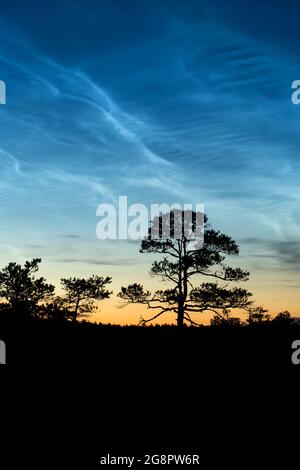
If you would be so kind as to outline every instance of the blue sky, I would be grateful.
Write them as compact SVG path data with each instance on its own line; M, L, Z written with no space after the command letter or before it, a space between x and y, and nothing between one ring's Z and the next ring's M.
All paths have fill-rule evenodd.
M137 243L96 240L96 207L103 202L116 202L119 195L127 195L130 203L204 203L211 223L237 240L241 246L240 264L253 273L249 284L259 302L272 309L288 308L295 314L300 314L298 306L300 247L299 189L300 107L291 104L291 82L300 78L298 46L300 33L294 2L265 1L261 3L229 1L69 1L1 1L0 38L0 78L7 83L7 104L0 107L0 162L1 266L12 259L21 262L33 256L43 257L43 273L55 283L64 275L86 275L96 272L113 276L115 292L123 283L144 279L149 286L147 274L151 259L138 253Z

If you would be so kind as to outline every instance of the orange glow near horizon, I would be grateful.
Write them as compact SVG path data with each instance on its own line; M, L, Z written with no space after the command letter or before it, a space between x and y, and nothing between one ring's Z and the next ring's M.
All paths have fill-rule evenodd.
M64 277L74 276L85 277L95 274L112 277L112 283L109 287L113 294L110 299L99 302L99 309L86 319L90 321L124 325L137 325L142 315L146 319L152 316L153 311L149 311L144 305L131 305L123 306L122 301L117 296L120 288L134 282L140 282L147 289L151 291L161 288L166 288L167 284L160 282L148 275L151 264L151 255L145 257L145 263L136 265L135 267L121 266L104 267L97 272L89 266L76 265L71 267L64 265L63 270ZM241 267L249 267L251 273L250 280L240 285L253 293L253 300L256 306L262 306L268 310L272 317L281 311L288 310L293 317L300 317L299 295L298 289L282 281L280 272L265 270L256 271L248 260L242 259ZM51 266L46 262L41 265L41 272L49 281L58 286L60 277L57 273L62 270L60 266ZM168 312L154 321L158 324L176 324L176 315ZM207 313L193 315L193 320L200 324L209 325L212 315ZM59 286L56 290L58 295L63 294ZM239 316L237 312L232 311L232 316ZM245 314L240 314L241 318L245 318ZM199 283L204 281L199 278Z
M130 305L117 308L121 303L120 299L113 297L100 303L99 310L89 317L90 321L123 325L137 325L141 317L147 319L152 315L152 311L147 310L146 306L140 305ZM255 296L255 305L261 305L269 310L270 315L274 316L281 311L288 310L293 317L300 317L300 312L297 294L292 295L288 292L282 291L278 293L274 292L265 294L261 293ZM176 315L171 313L166 313L153 322L155 324L176 324ZM193 320L204 325L209 325L212 317L210 313L201 313L193 315ZM240 316L243 320L247 315L243 312L238 313L233 311L231 316ZM271 300L268 304L263 300L270 298Z

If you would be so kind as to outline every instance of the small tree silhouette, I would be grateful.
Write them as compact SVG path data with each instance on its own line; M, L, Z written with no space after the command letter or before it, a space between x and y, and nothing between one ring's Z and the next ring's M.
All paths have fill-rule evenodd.
M228 288L228 282L246 281L250 274L238 267L233 268L226 265L225 260L228 255L238 255L239 249L237 243L228 236L210 228L207 221L207 217L204 218L205 226L205 237L203 246L199 248L199 244L195 238L195 227L196 213L193 213L192 222L188 230L183 230L179 237L173 237L177 229L176 223L181 222L181 227L186 228L184 211L171 211L169 215L170 229L167 237L165 235L168 231L164 229L162 214L152 221L150 225L148 237L142 240L140 252L160 254L164 257L159 261L153 261L150 273L171 285L169 289L159 290L152 294L140 284L135 283L122 288L118 295L126 304L135 303L143 304L157 312L149 319L141 319L140 324L144 324L157 318L166 312L173 312L177 315L177 327L182 327L185 320L191 324L198 325L190 316L198 312L210 312L226 320L232 309L248 309L252 303L250 299L252 294L246 290L236 287ZM222 285L215 282L201 284L197 287L193 285L192 281L202 276L224 281ZM159 237L152 238L152 226L159 227Z
M47 283L43 277L36 278L35 275L38 271L41 260L40 258L36 258L31 261L26 261L23 267L16 263L12 262L10 263L0 271L0 297L6 300L10 309L16 313L35 316L38 314L42 302L46 302L52 297L54 290L54 286Z
M243 325L240 318L238 317L230 317L228 315L226 319L226 317L221 317L217 315L216 315L211 319L210 324L211 326L215 327L230 326L230 327L234 326L234 327Z
M275 317L272 322L273 322L273 324L280 326L290 326L293 322L293 318L292 320L290 312L286 311L282 311L284 312L279 312Z
M57 296L52 296L51 300L41 306L39 313L39 318L43 319L59 321L66 321L72 318L70 311L68 310L68 306L66 301L63 297Z
M250 308L248 312L248 316L247 321L248 325L265 323L270 321L270 315L268 314L268 310L260 306L252 308Z
M109 298L112 292L107 290L106 286L111 283L112 278L93 275L87 279L79 278L75 278L61 279L61 283L65 292L64 303L65 301L65 306L70 313L69 314L73 321L76 321L79 316L84 316L90 314L96 309L95 302L97 300L102 300L106 298Z

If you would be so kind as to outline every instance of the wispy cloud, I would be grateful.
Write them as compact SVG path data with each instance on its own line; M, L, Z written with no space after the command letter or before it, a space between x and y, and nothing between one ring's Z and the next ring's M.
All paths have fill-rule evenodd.
M253 10L263 14L263 7L257 4L246 11L241 3L232 8L222 9L220 0L197 2L192 0L187 6L178 1L172 10L166 2L156 2L150 7L133 5L124 7L112 0L102 13L102 1L91 11L81 1L70 7L61 6L59 19L54 8L46 7L47 22L34 22L30 9L22 6L15 12L8 6L2 10L0 52L1 78L7 82L7 105L0 107L1 140L0 145L0 214L6 251L16 258L27 257L41 243L40 251L56 263L89 263L91 270L108 248L98 244L95 233L97 205L102 202L117 202L118 195L127 194L129 203L203 202L212 224L239 239L244 260L271 275L273 268L281 267L294 278L298 271L299 247L296 241L300 237L299 202L300 109L290 103L290 83L300 75L295 47L298 28L291 24L293 36L278 34L283 27L276 6L268 11L273 21L263 21L254 29ZM130 261L138 258L134 242L112 247L117 253L112 263L128 263L128 272L135 270ZM67 18L70 36L64 31Z

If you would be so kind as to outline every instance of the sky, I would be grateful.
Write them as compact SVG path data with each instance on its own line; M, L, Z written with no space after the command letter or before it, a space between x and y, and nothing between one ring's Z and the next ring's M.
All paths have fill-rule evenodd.
M211 225L232 237L240 244L240 256L233 262L252 272L247 286L257 303L270 309L271 313L287 309L294 315L299 315L300 257L299 177L300 173L300 108L291 102L291 83L300 78L299 52L300 32L294 2L214 0L67 1L1 1L0 25L0 80L6 81L6 105L0 105L0 267L13 260L21 263L33 257L42 257L41 273L58 286L61 277L97 274L113 276L113 292L132 282L143 282L147 288L159 286L148 274L153 257L139 253L139 244L131 240L99 240L96 236L97 206L102 203L116 204L120 195L128 196L128 204L175 203L203 203ZM114 297L103 304L95 319L106 322L137 323L141 308L117 308L118 300Z

